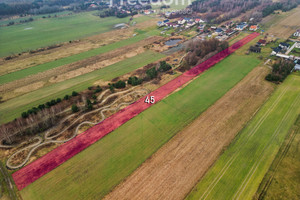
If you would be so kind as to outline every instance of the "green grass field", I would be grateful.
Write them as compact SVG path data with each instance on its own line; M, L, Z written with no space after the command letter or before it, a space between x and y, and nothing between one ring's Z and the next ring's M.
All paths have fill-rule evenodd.
M130 72L162 58L166 55L150 51L147 51L143 53L138 55L131 58L126 59L117 63L95 71L61 82L45 87L12 99L0 104L0 114L2 118L2 122L7 122L19 117L22 112L27 110L42 103L46 103L47 101L61 97L67 94L71 94L73 90L78 92L86 89L93 84L96 80L103 80L108 81L114 78Z
M285 141L273 162L268 172L265 176L258 190L255 199L278 199L282 200L287 199L299 199L300 195L299 187L300 173L300 157L298 156L300 153L300 115L299 115L294 125L290 131Z
M99 17L93 15L94 12L82 12L84 13L75 14L68 16L61 17L55 18L49 18L41 20L33 21L33 22L5 27L0 27L0 45L0 57L2 57L10 54L17 53L49 45L67 41L105 32L112 30L114 25L120 23L126 23L129 21L129 17L123 18L110 17L102 19ZM134 20L138 22L148 20L149 17L143 16Z
M235 85L255 67L261 62L250 56L242 56L232 55L227 58L197 78L184 88L173 94L145 111L123 125L119 128L49 173L25 188L21 192L22 198L31 200L36 199L100 199L122 180L129 175L142 163L178 132L191 122Z
M56 15L58 17L62 17L64 15L68 15L70 13L74 13L71 11L62 11L60 12L59 12L41 15L36 15L30 16L20 17L16 19L10 19L0 20L0 25L5 25L9 23L10 22L20 23L18 22L21 20L28 20L30 18L34 18L32 19L37 20L41 19L41 21L43 16L44 16L48 18L49 14L52 18L53 17Z
M188 195L187 199L252 199L259 185L277 153L289 130L295 121L300 111L300 77L295 75L290 75L283 84L279 86L275 92L255 116L236 138L235 140L207 173L204 177L196 186L192 192Z
M124 47L124 46L132 44L142 40L150 36L158 35L160 33L156 30L150 30L152 31L147 31L147 32L128 39L119 41L111 44L87 51L67 57L63 58L57 60L42 64L32 67L17 71L7 74L0 76L0 84L4 84L12 81L27 77L27 76L35 74L49 70L57 67L75 62L95 56L103 53L111 51L118 48Z

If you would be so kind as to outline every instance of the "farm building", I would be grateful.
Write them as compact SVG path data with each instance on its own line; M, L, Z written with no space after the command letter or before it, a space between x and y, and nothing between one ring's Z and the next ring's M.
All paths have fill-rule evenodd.
M252 52L259 53L261 52L261 48L259 47L251 46L249 50Z

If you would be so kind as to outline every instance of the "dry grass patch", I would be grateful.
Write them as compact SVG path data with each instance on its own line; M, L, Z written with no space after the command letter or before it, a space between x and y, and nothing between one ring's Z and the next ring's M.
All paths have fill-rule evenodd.
M298 7L289 12L280 14L281 15L283 15L283 18L279 17L277 17L273 15L269 17L269 21L265 21L265 23L272 23L270 26L270 27L267 32L268 33L277 37L286 39L290 37L300 26L300 7ZM274 18L278 18L278 20L271 20Z

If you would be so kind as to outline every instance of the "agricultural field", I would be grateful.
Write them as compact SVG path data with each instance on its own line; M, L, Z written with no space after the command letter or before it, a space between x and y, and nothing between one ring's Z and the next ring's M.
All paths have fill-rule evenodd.
M21 20L27 20L31 18L35 20L39 20L43 18L44 17L48 18L48 16L54 17L56 15L58 17L71 14L74 12L68 11L60 11L62 12L51 13L49 14L28 16L15 18L8 19L4 19L0 20L0 26L2 25L6 25L10 22L14 22L17 23Z
M278 153L271 166L268 172L265 176L256 194L255 199L299 199L300 194L298 189L299 187L299 173L300 161L298 156L300 152L299 153L300 137L300 114L295 123L291 129Z
M73 199L102 197L121 181L130 174L142 163L180 130L185 126L191 122L205 110L222 96L252 70L260 61L250 56L238 56L232 55L209 70L182 89L163 100L156 105L151 107L123 125L119 128L52 171L42 177L21 191L23 199L58 198ZM83 189L77 182L86 185ZM210 80L215 78L215 82ZM92 161L93 165L89 165Z
M0 58L8 55L39 48L67 41L102 33L112 30L114 26L119 23L129 23L129 17L123 18L110 17L108 18L102 19L99 17L94 15L93 16L94 12L85 12L81 13L54 18L49 18L41 20L37 20L32 22L0 28L0 32L1 36L0 41L1 45L0 50ZM149 17L143 16L135 19L136 22L140 22L144 21L149 20Z
M245 128L241 132L201 180L187 197L187 199L252 199L264 176L268 170L280 147L286 136L299 114L300 110L299 104L300 102L300 77L296 75L290 75L283 84L278 87L275 92Z
M61 66L72 63L95 56L126 46L140 41L145 39L150 36L158 35L158 32L154 30L155 31L150 31L125 40L122 40L108 45L87 51L67 57L66 57L42 64L28 68L20 70L0 76L0 84L4 84L13 81L24 78L28 76L32 75L52 69Z
M161 148L145 162L132 174L109 194L105 199L144 199L151 194L151 199L166 199L179 200L184 198L185 196L193 187L217 158L224 147L228 145L235 136L251 118L258 108L260 107L273 91L273 86L263 79L269 71L267 67L256 67L242 80L230 90L221 98L204 112L190 124L178 133L166 144Z
M264 28L268 29L266 33L270 35L274 35L276 37L284 39L288 39L299 27L300 21L300 8L298 5L298 7L288 12L277 14L271 15L265 18L262 23L263 23L263 28Z
M54 98L63 97L64 95L72 93L72 91L81 91L86 89L98 80L109 81L114 78L125 74L142 67L148 64L158 60L164 57L165 55L157 53L151 51L147 51L134 57L129 58L107 67L69 79L65 81L53 84L17 97L0 104L0 113L2 117L1 122L7 122L16 118L19 117L22 112L27 110L42 103L44 103Z

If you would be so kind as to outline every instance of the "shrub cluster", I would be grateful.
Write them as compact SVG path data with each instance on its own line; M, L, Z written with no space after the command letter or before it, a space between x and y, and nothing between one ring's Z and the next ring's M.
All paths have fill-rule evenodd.
M113 87L118 89L123 88L127 87L126 86L126 83L123 81L119 80L118 82L112 84Z
M149 69L146 71L147 76L151 79L156 78L158 73L155 67L153 67Z
M162 61L160 62L160 66L158 70L158 71L163 72L165 72L171 69L172 68L170 64L166 63L166 61Z
M143 81L143 80L136 77L137 76L132 76L131 78L130 76L127 82L129 84L133 86L140 85Z

